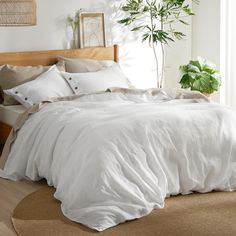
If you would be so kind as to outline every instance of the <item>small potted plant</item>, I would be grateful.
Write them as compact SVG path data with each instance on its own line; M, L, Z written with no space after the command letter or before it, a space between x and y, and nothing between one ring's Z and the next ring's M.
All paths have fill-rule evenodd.
M83 9L79 9L76 13L75 16L68 16L66 20L67 20L67 25L71 27L73 35L73 38L71 44L71 48L73 49L78 48L78 36L79 32L80 18L80 14L82 10Z
M221 78L219 73L214 64L207 60L200 57L198 59L194 61L190 61L189 64L180 66L181 75L181 79L179 83L181 84L181 88L199 91L205 95L208 96L216 91L218 91L220 86L221 86Z

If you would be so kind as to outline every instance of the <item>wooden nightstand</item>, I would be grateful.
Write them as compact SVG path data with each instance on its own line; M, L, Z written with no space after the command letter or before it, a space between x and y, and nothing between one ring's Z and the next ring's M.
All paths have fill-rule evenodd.
M0 144L4 144L8 136L9 135L12 128L11 126L5 124L0 122Z

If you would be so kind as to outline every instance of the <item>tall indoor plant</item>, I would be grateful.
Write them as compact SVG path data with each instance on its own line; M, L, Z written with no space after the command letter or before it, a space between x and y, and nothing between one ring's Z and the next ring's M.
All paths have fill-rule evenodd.
M127 0L124 6L122 6L122 10L128 15L123 19L119 20L119 24L124 24L125 26L132 25L132 31L137 31L141 32L142 36L142 41L149 41L150 47L152 48L154 55L156 64L157 82L157 87L160 88L163 86L164 57L164 45L170 42L174 42L177 38L179 40L186 36L182 32L175 30L174 24L176 24L176 22L187 25L188 23L182 19L186 18L185 17L193 15L193 12L189 4L188 5L186 0ZM159 76L159 65L156 48L159 43L161 44L163 60L162 61L162 65L161 76ZM198 0L189 0L193 2L198 2Z

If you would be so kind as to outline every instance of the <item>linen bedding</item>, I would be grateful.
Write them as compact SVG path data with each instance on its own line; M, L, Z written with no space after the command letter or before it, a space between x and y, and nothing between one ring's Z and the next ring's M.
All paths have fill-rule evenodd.
M48 184L56 188L55 197L62 202L61 208L65 216L72 220L83 224L99 232L125 221L139 218L148 214L154 209L163 208L165 198L177 194L188 194L194 191L205 193L213 190L228 191L236 190L236 112L229 108L209 102L207 98L199 93L179 91L149 90L145 91L126 89L110 89L109 91L57 99L42 103L31 108L19 119L5 146L2 161L6 161L4 168L0 173L2 177L14 180L28 179L36 181L43 178L47 180Z

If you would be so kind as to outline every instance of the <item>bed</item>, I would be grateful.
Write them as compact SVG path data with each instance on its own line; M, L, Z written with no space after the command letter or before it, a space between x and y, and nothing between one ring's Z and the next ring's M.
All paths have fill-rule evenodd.
M35 181L46 178L48 185L56 187L55 198L62 202L61 208L64 215L75 222L81 223L97 231L103 231L120 223L142 217L148 214L153 210L164 207L165 198L179 194L189 194L193 192L228 191L236 191L236 114L233 109L212 102L201 93L182 90L175 90L155 89L141 90L130 88L110 87L105 90L76 93L77 86L74 81L70 86L76 94L71 96L52 98L30 106L24 114L17 121L6 143L1 160L2 164L0 171L1 177L13 180L29 179ZM72 75L65 74L65 79L69 82L76 80ZM105 76L103 71L91 75L99 76ZM113 48L109 57L115 59ZM109 78L113 79L116 75L109 74ZM92 82L99 84L100 80Z

